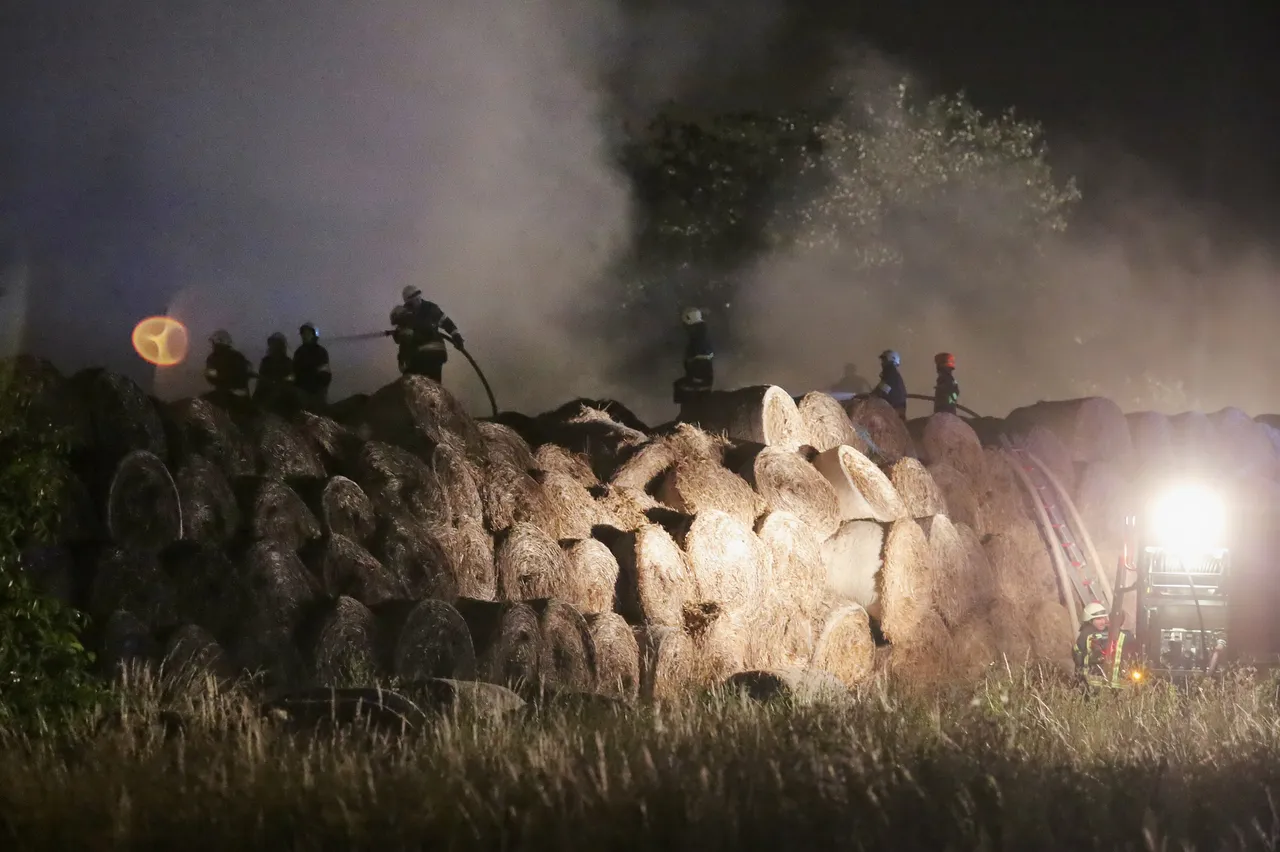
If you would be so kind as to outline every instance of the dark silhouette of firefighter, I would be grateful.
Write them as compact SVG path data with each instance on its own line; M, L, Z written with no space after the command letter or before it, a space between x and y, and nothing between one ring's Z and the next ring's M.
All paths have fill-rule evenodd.
M935 356L935 364L937 372L934 397L934 413L943 413L956 414L960 391L959 385L954 376L955 358L951 353L940 353Z
M840 393L849 393L857 395L868 394L871 390L870 382L861 375L856 365L848 362L844 367L844 372L840 379L830 387L830 391Z
M323 410L327 405L327 395L332 379L329 355L326 348L319 343L319 331L314 323L306 322L298 329L302 342L294 352L292 365L294 380L300 403L308 410L315 411Z
M683 365L685 374L674 383L673 399L676 404L684 404L697 396L712 391L714 382L713 350L706 321L701 310L697 308L686 308L682 314L682 321L687 333L687 337Z
M283 333L275 332L267 339L267 352L260 361L257 381L253 394L254 402L263 407L278 408L287 406L293 399L294 375L293 361L288 351L287 339Z
M250 400L249 382L254 376L249 360L241 353L234 348L230 334L224 330L217 330L209 338L212 350L206 360L205 377L213 390L207 395L211 400L224 405L236 405L246 403Z
M872 394L886 400L905 423L906 418L907 396L907 389L900 371L901 359L899 353L893 350L886 350L880 354L881 369L879 382Z
M435 303L423 299L420 289L411 285L403 289L403 304L392 311L391 318L394 327L391 334L398 345L398 364L402 373L426 376L438 382L442 381L442 372L448 356L445 340L449 339L461 350L463 346L463 337L454 322Z

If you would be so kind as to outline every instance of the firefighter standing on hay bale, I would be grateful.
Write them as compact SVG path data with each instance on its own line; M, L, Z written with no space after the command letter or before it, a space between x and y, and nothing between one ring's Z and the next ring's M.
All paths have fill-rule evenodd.
M684 358L684 375L673 383L673 401L681 406L698 395L708 393L713 389L714 379L714 369L713 365L714 353L705 319L701 310L697 308L686 308L682 314L682 321L687 333L687 337Z
M1073 656L1077 671L1090 686L1120 689L1130 685L1124 674L1124 648L1127 640L1132 638L1127 631L1120 630L1113 649L1110 637L1110 619L1106 608L1102 603L1094 602L1084 607L1080 632L1073 648Z
M891 350L886 350L880 354L881 367L880 382L874 390L873 395L885 399L898 414L902 420L906 422L907 392L905 382L900 372L901 358L898 352Z
M954 355L950 353L940 353L934 357L937 371L934 400L934 413L944 413L956 415L960 389L958 383L954 377L955 361Z
M445 341L446 336L461 350L463 346L463 338L455 323L434 303L423 299L420 289L411 285L403 289L403 305L395 307L390 315L393 328L390 334L399 346L398 362L401 373L426 376L439 383L442 379L442 372L448 356Z
M254 376L249 360L234 348L230 334L224 330L217 330L209 338L212 350L207 358L204 374L213 391L206 395L213 402L224 405L244 405L250 401L249 382Z
M326 348L319 344L319 332L314 323L306 322L298 330L303 343L295 350L292 367L295 381L300 401L306 410L321 411L327 406L327 394L332 378L329 356Z
M293 399L294 375L294 366L287 347L287 339L283 333L275 332L268 337L266 354L260 361L257 381L253 395L254 402L262 407L275 408L286 406Z

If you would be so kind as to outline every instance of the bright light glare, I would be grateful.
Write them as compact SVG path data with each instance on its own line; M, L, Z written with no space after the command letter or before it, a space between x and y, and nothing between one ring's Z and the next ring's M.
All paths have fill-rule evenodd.
M1226 517L1225 508L1219 496L1207 488L1189 485L1172 489L1161 496L1151 507L1150 530L1154 545L1178 554L1195 555L1209 553L1222 547Z

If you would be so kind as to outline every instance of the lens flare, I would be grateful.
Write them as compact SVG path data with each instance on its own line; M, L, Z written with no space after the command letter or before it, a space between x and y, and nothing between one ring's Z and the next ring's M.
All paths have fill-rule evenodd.
M188 351L188 331L182 323L172 318L163 316L154 316L142 320L135 327L132 334L132 343L139 356L151 364L162 367L175 366L184 360Z

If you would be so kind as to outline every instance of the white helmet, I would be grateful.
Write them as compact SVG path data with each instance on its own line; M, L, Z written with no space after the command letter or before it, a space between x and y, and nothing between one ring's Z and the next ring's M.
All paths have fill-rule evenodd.
M898 352L891 350L886 350L880 354L881 361L889 363L895 366L901 366L901 358Z
M402 291L402 299L406 304L421 296L421 290L417 287L413 285L406 285Z
M1084 607L1082 618L1082 622L1088 622L1098 618L1105 618L1109 616L1107 609L1102 603L1096 602L1092 602Z
M700 308L685 308L682 313L682 320L683 324L688 325L696 324L703 321L703 316Z
M215 346L232 346L232 338L228 332L220 329L215 331L209 338L210 343Z

